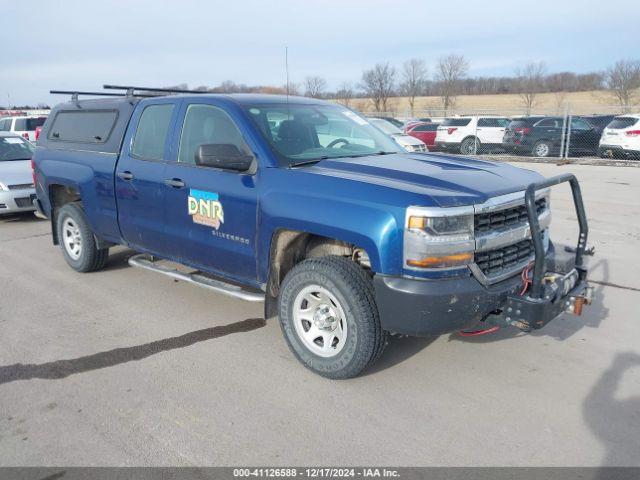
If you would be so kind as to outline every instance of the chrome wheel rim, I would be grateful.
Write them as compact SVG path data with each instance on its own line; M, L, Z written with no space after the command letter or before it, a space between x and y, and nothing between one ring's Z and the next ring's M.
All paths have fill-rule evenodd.
M536 146L536 156L540 157L544 157L548 155L549 151L549 147L547 144L543 143Z
M309 285L301 290L295 298L293 308L293 318L295 331L298 337L305 347L316 355L327 358L336 356L341 352L345 345L347 337L347 323L343 308L333 294L323 287L316 285Z
M466 154L473 154L477 152L477 142L475 142L469 141L471 142L467 142L466 150Z
M82 251L82 241L81 234L78 224L70 217L66 217L63 223L62 234L63 242L66 252L73 260L77 260L80 258Z

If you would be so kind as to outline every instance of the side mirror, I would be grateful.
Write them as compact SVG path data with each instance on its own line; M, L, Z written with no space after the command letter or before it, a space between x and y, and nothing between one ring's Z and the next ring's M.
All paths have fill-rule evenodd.
M199 146L195 156L195 161L196 165L201 166L217 168L241 172L244 172L250 169L254 160L254 156L243 154L235 144L204 144Z

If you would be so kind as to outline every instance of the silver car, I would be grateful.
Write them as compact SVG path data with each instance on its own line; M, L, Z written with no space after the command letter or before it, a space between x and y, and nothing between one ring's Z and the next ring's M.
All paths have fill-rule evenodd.
M30 161L35 149L32 143L14 134L6 132L0 132L0 216L11 213L34 211L33 201L36 197Z

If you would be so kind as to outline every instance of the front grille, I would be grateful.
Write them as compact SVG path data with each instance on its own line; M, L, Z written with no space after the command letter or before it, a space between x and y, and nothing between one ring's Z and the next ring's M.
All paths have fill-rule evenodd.
M28 207L32 205L33 200L29 197L24 197L26 198L16 198L14 199L17 206L17 207L22 208Z
M476 234L483 233L496 229L516 225L527 221L528 219L525 204L518 206L500 210L475 215L474 220L474 229ZM547 208L547 197L542 197L535 201L538 216Z
M484 252L475 253L475 262L480 270L487 276L501 272L525 263L527 259L534 255L534 250L533 243L531 239L527 239L511 245Z
M20 184L8 185L8 189L11 190L22 190L35 188L33 183L29 183L27 184Z

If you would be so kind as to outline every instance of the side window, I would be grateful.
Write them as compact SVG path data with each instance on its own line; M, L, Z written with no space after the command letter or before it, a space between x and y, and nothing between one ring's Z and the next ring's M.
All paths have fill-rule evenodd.
M142 113L136 131L131 152L132 156L148 160L162 160L164 157L164 148L172 114L174 108L174 104L160 104L147 106Z
M494 119L486 118L480 118L478 121L478 127L495 127L498 125L497 124Z
M571 124L571 128L577 130L588 130L592 127L589 123L582 119L578 118L573 118Z
M0 131L10 131L10 124L11 120L9 119L3 119L5 120L0 120Z
M212 105L192 104L187 109L181 134L178 158L179 163L195 164L196 153L201 145L209 145L214 144L224 146L223 148L230 148L235 147L241 154L252 155L251 150L246 144L242 135L230 117L221 109ZM269 119L270 124L275 119Z
M48 136L48 140L85 143L105 143L108 139L117 119L117 111L113 110L75 110L73 111L61 111L57 113L49 130Z
M27 129L27 121L28 120L19 118L15 120L15 131L26 131Z
M537 127L556 128L560 127L563 125L558 125L558 121L554 119L546 119L541 121L536 124Z

